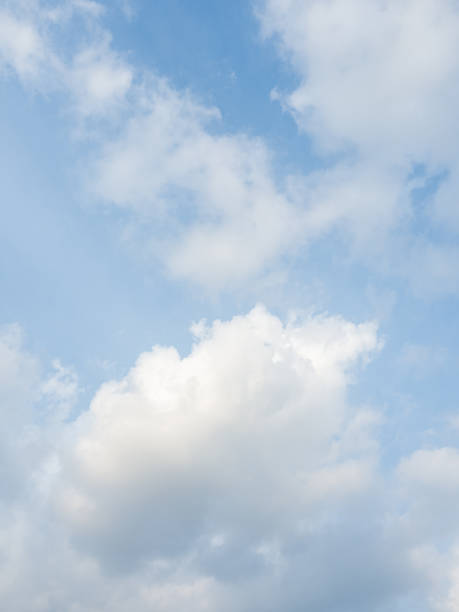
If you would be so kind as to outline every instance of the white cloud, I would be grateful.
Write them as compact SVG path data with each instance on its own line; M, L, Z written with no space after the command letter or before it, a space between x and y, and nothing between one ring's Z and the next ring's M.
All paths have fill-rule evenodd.
M41 0L33 0L35 7L36 15L38 20L45 19L53 23L65 24L70 21L73 17L78 16L88 19L90 23L95 19L103 16L106 11L104 4L91 0L66 0L55 3L52 5L45 3ZM30 10L30 0L27 8Z
M101 149L93 149L90 191L101 199L132 211L135 241L147 242L153 259L162 261L169 274L211 289L234 288L269 273L277 261L311 245L333 231L343 239L336 243L385 273L395 270L410 278L415 291L456 292L459 286L454 267L448 264L450 247L430 241L420 246L410 233L414 215L410 191L424 181L410 175L412 162L426 163L427 175L452 162L456 154L449 135L455 128L454 103L450 102L446 112L434 106L438 100L454 100L452 80L444 76L454 73L453 8L438 10L426 0L418 17L412 19L413 3L406 3L403 9L391 2L379 16L379 5L351 0L345 6L332 1L325 12L321 3L272 2L262 3L260 13L266 35L275 33L302 80L299 90L281 100L294 112L301 126L313 134L320 147L340 147L345 154L337 165L300 177L274 178L272 153L263 141L240 133L226 133L218 123L218 110L201 105L190 93L176 91L163 80L138 70L113 48L110 34L99 24L105 6L92 2L66 2L51 8L39 2L7 4L0 44L3 65L15 70L24 82L65 92L79 122L90 119L92 143L102 143ZM443 182L433 212L436 222L455 229L454 176ZM413 59L402 53L425 32L445 42L429 60L420 44L414 45ZM77 24L86 35L65 53L59 37ZM108 119L118 119L117 136L110 140L97 128ZM393 235L408 233L402 248L408 255L400 258L400 247L392 243ZM419 118L410 107L418 103L420 115L428 117L419 131ZM411 80L401 78L409 71L412 61L417 71ZM417 257L423 258L425 274L420 277ZM383 44L387 36L397 41L391 46ZM367 17L373 17L367 30L362 25ZM441 80L440 95L435 89L436 78ZM308 99L306 107L297 100ZM444 17L451 9L452 19ZM395 101L386 105L387 96Z
M77 538L109 563L133 563L144 557L162 558L191 551L199 541L220 532L245 545L242 555L284 530L294 529L300 520L308 522L309 504L359 492L371 485L371 456L360 459L358 443L341 455L340 437L357 416L345 403L347 372L354 362L377 348L375 329L371 323L357 326L339 319L321 318L286 326L259 306L245 317L237 317L227 323L216 322L188 357L181 359L174 349L158 348L142 355L125 380L104 384L92 402L91 409L75 423L75 443L65 462L59 505ZM254 568L260 563L252 552Z
M102 35L100 40L76 53L71 66L67 73L67 80L69 88L74 98L77 111L83 116L102 115L124 102L133 80L133 70L124 60L110 48L110 37Z
M78 377L73 369L63 366L58 359L53 362L53 373L41 384L41 392L47 411L47 418L53 421L62 421L68 417L75 404L79 392Z
M362 198L355 198L356 208L348 226L351 239L371 250L373 241L383 241L386 253L382 259L386 271L397 269L409 279L416 291L431 293L458 292L457 274L451 256L455 246L433 237L436 231L419 233L415 210L410 203L410 191L420 179L413 179L413 169L422 164L426 175L419 185L442 172L446 174L437 194L431 195L425 210L424 227L434 230L440 227L451 236L457 235L456 183L459 156L457 107L459 100L459 12L457 3L447 0L398 1L336 0L263 0L256 5L264 37L274 37L282 56L295 70L300 84L290 93L275 91L274 95L293 116L300 128L311 135L319 153L339 152L340 156L350 160L351 174L333 193L333 207L347 214L350 191L362 185ZM323 172L323 186L334 182L334 176L340 172L339 167ZM401 235L405 236L401 253L396 244ZM386 254L397 250L397 259ZM330 208L326 206L320 210L323 216Z
M2 328L0 335L0 455L1 473L0 500L7 499L13 499L21 492L27 472L27 459L36 452L36 441L33 430L36 422L36 416L31 409L37 397L40 379L38 364L34 358L22 350L22 333L18 326L14 325Z
M57 89L64 90L79 119L121 118L114 140L106 140L101 133L93 142L103 143L100 149L93 150L90 191L99 198L133 212L135 242L146 235L152 257L161 260L170 276L188 280L211 290L237 287L267 273L283 257L305 248L334 229L338 229L359 256L370 249L379 253L388 232L409 211L409 190L400 188L400 174L392 168L383 172L373 163L362 161L345 162L328 171L319 171L305 177L291 177L275 180L271 152L263 141L240 133L227 133L220 126L218 109L202 106L190 93L176 91L164 80L140 73L113 49L109 33L101 27L97 19L103 10L78 3L66 3L46 11L40 3L35 3L36 9L28 20L16 9L16 21L33 29L43 51L36 59L34 78L38 83L45 73ZM87 40L64 54L54 34L70 28L79 14L84 14ZM90 124L97 134L97 121Z
M56 425L62 422L72 407L78 393L78 382L75 373L58 362L54 363L54 370L45 380L38 360L24 349L22 329L17 325L11 325L0 328L0 471L2 475L0 489L0 502L13 501L25 491L24 487L28 486L48 454L49 436L52 436Z
M458 602L458 571L459 525L456 509L459 502L459 453L457 448L443 447L439 448L417 450L400 462L397 471L402 502L405 509L404 513L400 518L400 525L405 535L412 541L417 541L417 546L413 547L413 557L424 564L431 584L430 601L432 610L456 612Z
M136 100L126 124L114 140L106 142L95 156L88 183L96 197L133 212L134 222L146 227L150 237L152 254L162 260L171 276L188 279L209 289L235 287L265 273L276 260L306 248L332 231L340 231L343 244L349 245L356 256L380 256L386 244L387 236L397 223L409 215L411 182L400 189L400 173L393 170L382 172L374 164L363 162L343 162L330 169L316 171L304 176L289 176L283 181L275 181L271 153L262 140L248 137L241 133L220 133L218 109L205 107L187 93L177 91L163 80L152 78L147 85L135 91Z
M46 46L41 36L33 24L26 21L17 19L11 14L4 10L0 10L0 67L4 70L7 68L14 70L22 80L35 79L40 70L41 62L46 61L47 51Z
M173 276L188 278L204 286L219 288L244 281L258 273L271 261L305 238L306 228L301 209L296 208L278 188L273 179L269 152L263 142L240 134L218 134L213 128L219 115L217 110L200 105L188 94L179 93L162 80L154 80L146 89L141 108L135 111L118 137L105 145L94 165L91 188L97 195L114 204L135 211L137 217L148 224L154 236L156 254L160 256Z
M6 14L8 19L29 33L34 45L27 58L30 65L27 75L17 55L5 55L5 61L28 82L38 86L46 84L66 93L69 105L76 113L78 120L120 118L116 111L127 111L116 140L103 145L92 175L94 182L90 189L104 200L135 211L138 226L142 226L146 220L154 257L160 259L172 276L189 280L212 290L236 286L266 271L268 265L306 240L308 233L301 207L293 204L273 178L270 152L262 141L239 134L222 134L210 124L219 116L217 109L207 108L195 101L189 93L176 91L164 81L151 75L141 75L122 56L113 50L109 33L99 26L100 6L93 3L65 3L50 9L36 1L34 11L28 13L22 5ZM56 37L76 23L83 27L87 40L64 52ZM81 12L87 21L74 21ZM90 126L97 132L97 121ZM105 138L98 134L97 143Z
M459 13L456 4L448 0L397 1L332 0L326 3L315 0L305 2L293 0L265 0L259 13L265 35L276 35L283 51L298 72L302 82L296 90L284 98L285 105L292 110L301 127L314 134L320 144L326 146L356 145L366 156L396 163L414 161L437 164L448 161L452 151L451 130L457 131L456 107L459 100L457 77L459 73L458 50Z
M141 355L126 377L102 385L85 413L67 422L78 393L77 375L57 361L47 374L23 346L20 328L13 326L0 330L0 598L5 609L24 612L68 609L72 612L220 611L225 612L313 609L317 612L435 610L458 609L459 453L455 447L415 450L393 470L379 468L379 412L351 403L348 392L358 370L381 346L374 323L355 324L333 316L312 316L285 324L260 306L243 317L192 326L196 341L190 355L181 357L174 348L156 347ZM379 255L391 232L410 223L410 190L417 181L407 177L412 161L424 161L430 172L449 164L450 175L440 187L435 218L454 227L455 143L444 139L456 130L456 5L452 2L397 3L273 0L264 4L265 32L277 32L302 81L296 92L281 99L323 149L341 149L341 161L331 168L275 182L270 150L261 140L221 130L219 113L150 74L140 84L137 70L113 49L110 37L97 22L105 6L89 0L75 0L50 8L39 2L6 3L0 15L0 62L3 70L16 72L22 81L40 88L45 81L64 93L79 119L103 117L122 108L127 118L115 137L94 152L90 188L98 197L128 210L148 228L154 251L172 275L215 288L233 286L259 275L275 259L337 228L357 255ZM458 274L446 262L456 258L457 248L410 237L406 252L389 260L418 285L457 290ZM405 345L400 359L407 367L420 369L442 364L443 354L422 345ZM54 36L58 28L72 27L77 15L89 40L64 53Z
M420 531L433 537L448 537L450 542L459 541L459 525L455 509L459 501L459 452L456 448L448 447L431 449L418 450L408 457L402 460L398 468L398 475L403 485L404 493L411 506L410 518L411 528Z
M8 404L13 401L16 405L16 409L11 411L11 418L17 417L19 421L23 420L22 411L29 402L34 389L38 380L38 365L35 359L22 350L23 335L21 328L17 325L3 326L0 330L0 386L2 394L1 406L4 411L8 410Z
M459 452L457 449L445 447L440 449L430 450L419 450L401 463L399 469L401 476L409 479L412 484L416 483L424 487L440 490L457 490L459 493Z
M16 3L6 3L0 14L0 67L17 74L26 86L32 86L40 91L64 91L68 96L70 105L81 118L108 114L124 102L134 76L133 68L111 48L111 36L97 22L106 9L102 4L88 0L72 0L51 6L38 0L28 2L22 0ZM81 29L81 40L68 50L61 40L62 34L72 27Z
M455 192L458 158L456 131L458 14L455 5L447 0L398 3L354 0L335 2L271 0L259 3L259 16L266 36L276 36L285 58L293 64L301 82L293 94L278 94L284 106L293 112L301 128L312 134L319 149L340 151L340 162L308 175L274 180L272 153L263 141L238 133L227 133L217 124L218 111L201 105L187 92L178 92L161 80L138 69L113 48L110 33L100 25L106 6L91 1L65 2L52 6L36 1L4 4L0 29L0 64L34 87L64 92L80 127L90 121L92 144L103 142L101 150L93 149L92 192L102 199L133 211L135 241L146 236L153 259L162 261L169 274L211 289L233 288L270 272L275 263L333 232L342 239L334 243L383 273L407 276L416 293L457 293L459 284L453 261L457 250L452 241L444 243L418 236L412 190L419 189L440 170L446 170L437 194L425 209L424 223L440 225L454 240L457 227ZM116 138L108 142L98 128L108 119L119 120ZM63 49L62 34L77 26L84 33L70 49ZM425 177L412 176L413 163L424 164Z
M21 467L8 473L15 478L16 494L0 498L0 561L6 564L0 575L0 598L6 607L23 612L63 609L71 600L74 612L109 612L188 609L197 612L311 608L320 611L369 610L454 610L457 594L457 500L459 493L457 448L419 450L402 460L395 473L380 474L378 463L378 413L352 405L347 392L359 369L380 347L373 323L353 324L338 317L314 316L284 324L260 305L246 315L224 322L194 324L195 344L189 355L181 357L174 348L156 347L141 356L125 378L102 385L85 413L72 423L50 418L46 408L71 402L77 391L74 373L55 362L55 372L41 377L37 361L22 348L18 327L5 328L0 339L0 375L9 405L19 417L1 435L2 448L9 451L8 464ZM31 428L35 431L32 446L23 445Z
M332 504L345 513L372 489L372 472L377 449L370 443L373 417L348 405L345 389L358 362L365 360L379 347L374 324L356 325L334 317L316 317L285 325L260 306L246 315L208 326L194 326L197 341L189 356L181 358L173 348L157 347L141 356L126 378L102 385L89 410L73 422L56 427L52 418L41 422L41 459L28 455L23 458L30 471L27 492L17 508L0 507L0 554L9 567L0 577L0 598L12 609L25 612L61 608L72 600L72 609L84 612L133 609L139 612L153 608L167 612L184 606L191 610L243 610L257 595L261 585L282 602L275 583L298 562L288 552L292 539L309 539L311 530L324 530L336 511L325 519L324 508ZM75 394L75 376L56 362L56 373L41 382L39 375L32 375L34 391L26 403L33 410L42 395L68 403ZM18 371L24 376L29 358L21 349L14 328L4 335L5 359L0 360L0 373L12 381ZM44 443L52 430L53 445ZM30 361L34 373L37 361Z
M309 234L316 239L335 229L341 230L343 238L356 253L362 255L381 253L387 243L387 237L398 221L402 220L409 208L409 191L400 187L400 174L393 171L383 172L374 164L363 161L340 162L332 167L312 172L305 176L290 179L290 195L295 202L307 202L307 226Z

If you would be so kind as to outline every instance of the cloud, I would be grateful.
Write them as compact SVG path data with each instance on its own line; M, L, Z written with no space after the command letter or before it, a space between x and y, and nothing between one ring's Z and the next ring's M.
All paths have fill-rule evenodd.
M161 258L172 275L192 280L206 287L219 288L245 281L261 271L267 264L303 239L302 233L306 230L300 209L290 202L275 183L271 166L271 154L262 141L239 134L218 133L216 124L219 119L218 110L200 105L191 95L175 90L163 80L154 79L146 91L143 108L135 110L117 139L104 145L94 164L90 188L100 197L111 203L135 212L137 218L148 225L154 237L156 254Z
M133 70L125 60L110 47L111 37L98 23L105 11L103 4L87 0L71 0L51 6L38 0L28 2L22 0L16 3L7 2L1 12L0 39L0 67L17 75L25 85L41 92L64 92L78 119L109 114L123 103L133 81ZM62 43L62 36L71 27L80 29L81 34L74 46Z
M350 390L382 345L374 322L356 324L337 316L314 315L285 322L261 306L230 320L193 324L194 346L185 356L172 347L157 346L141 355L126 376L103 384L84 413L72 415L79 388L77 373L56 360L48 368L25 348L21 329L15 325L0 329L0 599L7 610L34 612L68 609L72 612L222 611L227 612L312 609L318 612L388 612L456 610L458 606L459 494L459 454L449 431L448 446L414 449L393 468L380 464L382 413L352 400ZM412 192L447 165L427 215L429 224L445 224L454 238L456 218L454 204L456 151L454 142L456 91L456 4L444 2L397 3L273 0L259 5L266 35L275 34L301 79L297 90L279 98L322 152L338 152L339 162L327 160L324 168L301 176L275 178L273 155L264 140L225 130L218 110L204 105L190 92L178 91L164 79L142 72L113 47L110 35L101 25L106 6L87 0L54 4L32 1L5 2L0 15L0 66L7 75L14 73L28 88L64 93L73 120L94 135L87 187L97 199L122 208L145 233L152 257L161 261L170 275L213 289L235 287L264 273L274 262L334 231L353 255L394 269L422 290L457 291L456 245L416 234ZM418 344L403 346L400 361L415 372L443 365L444 351ZM84 34L70 49L59 38L77 25ZM424 173L413 169L413 162L425 164ZM103 130L114 117L117 130ZM383 259L388 244L397 248Z
M90 192L100 200L132 211L136 241L139 234L147 235L147 250L155 262L160 261L169 275L192 282L212 291L239 286L263 274L279 258L290 253L308 239L307 221L303 211L305 202L291 202L281 181L275 181L271 152L263 141L240 133L228 133L221 127L219 110L203 106L191 93L176 90L163 79L135 67L113 48L110 33L101 26L102 5L85 2L66 2L52 8L35 1L32 12L24 3L6 8L3 40L0 33L0 49L4 48L4 63L21 77L25 84L46 91L63 92L79 134L91 136L93 164L85 173L91 176ZM79 27L82 33L70 47L62 44L61 38L72 27ZM10 41L22 40L13 29L24 31L25 50L10 49ZM116 137L107 136L103 125L116 119Z
M66 459L58 505L81 543L110 563L131 564L143 558L166 558L187 552L200 543L206 548L221 533L219 553L225 565L226 540L230 554L248 555L246 573L262 563L254 548L301 520L308 522L308 509L316 503L358 493L370 484L368 458L360 462L358 445L346 451L343 434L357 416L345 405L346 372L354 362L377 348L375 329L371 323L357 326L339 319L321 318L286 326L259 306L244 317L236 317L228 323L216 322L183 360L174 349L158 347L142 355L125 380L105 384L94 398L90 410L75 423L76 440Z
M457 535L458 454L455 448L416 449L394 471L380 472L378 437L382 419L376 411L350 403L348 390L380 346L374 323L354 324L339 317L316 315L284 323L260 305L250 312L227 321L193 324L194 347L183 357L172 347L156 347L142 355L124 378L104 383L85 412L70 422L63 410L77 393L75 374L56 362L49 373L23 347L18 327L4 328L0 342L0 379L10 383L1 386L15 417L1 434L2 450L8 450L8 472L15 483L0 500L0 593L3 604L19 612L61 609L70 601L75 612L172 610L184 607L197 612L220 609L226 612L250 609L262 612L272 609L332 611L454 610L457 593Z
M78 380L76 374L70 369L63 367L59 362L55 362L47 377L43 379L43 373L39 361L23 347L23 333L19 325L10 325L0 328L0 447L2 483L0 487L0 502L14 501L18 495L22 495L33 477L34 468L38 468L47 455L49 441L47 437L53 435L55 425L63 420L74 405L78 391Z
M13 499L20 494L27 472L27 457L29 453L34 454L35 448L35 441L33 433L34 417L31 407L38 394L39 382L39 375L38 362L31 356L22 350L22 336L21 329L16 325L1 328L0 338L0 444L2 484L0 488L0 500L7 499Z
M372 475L377 449L370 440L376 422L371 414L349 406L345 391L359 363L364 363L379 345L374 324L352 324L338 317L317 316L285 325L259 305L248 314L225 322L194 326L196 340L192 352L182 359L174 348L158 347L141 355L125 379L105 383L94 397L89 410L73 422L40 420L41 458L26 455L30 483L17 511L3 506L1 510L0 552L9 565L0 582L1 599L17 611L42 610L74 602L75 610L172 609L185 605L191 610L242 609L258 598L261 586L281 603L285 598L275 586L300 563L308 563L303 548L319 544L319 533L326 534L340 514L350 517L373 488ZM75 391L75 378L56 363L57 373L34 382L34 388L66 403ZM261 611L269 604L266 594L257 606ZM37 406L37 391L28 400L28 406ZM325 565L320 565L321 588L325 579ZM53 445L45 444L52 429ZM313 596L320 602L323 596L318 591ZM327 551L321 564L329 559Z
M169 276L191 282L211 291L239 288L269 273L281 262L335 231L343 238L342 245L349 245L356 256L379 255L387 235L410 210L409 185L400 189L400 173L391 168L381 171L374 163L363 160L346 160L332 168L298 176L276 176L274 154L262 139L224 130L218 109L205 106L190 92L177 90L164 79L135 67L113 48L110 33L101 26L102 5L70 2L50 8L36 1L34 11L27 12L22 4L8 9L7 16L21 27L30 30L37 42L26 83L63 92L82 135L91 137L91 154L84 170L89 193L98 200L129 211L128 232L154 262L160 262ZM77 26L85 33L68 50L59 40L69 28ZM8 64L20 74L18 64L10 56ZM107 120L116 130L105 130Z
M311 134L320 151L339 151L339 162L326 161L320 170L289 177L274 170L276 158L263 139L225 130L218 109L204 106L192 93L175 89L169 82L131 63L113 47L110 32L101 25L107 7L93 2L65 2L52 7L41 2L6 4L0 34L0 57L5 70L15 72L27 86L65 94L66 107L80 136L90 136L91 153L83 165L89 193L98 200L129 211L126 234L174 279L183 279L211 291L244 287L330 235L337 239L334 246L383 274L407 276L414 291L433 295L458 292L456 269L448 262L454 254L455 217L454 196L456 153L449 136L456 128L453 101L446 110L434 105L455 99L452 89L455 61L454 8L438 10L426 0L414 19L412 2L401 8L390 2L380 16L378 4L350 0L342 16L343 5L332 1L325 12L320 2L260 2L259 15L265 35L276 35L285 56L300 76L300 87L290 95L278 94L284 106L293 112L300 126ZM416 235L420 217L414 194L425 189L429 180L447 167L437 191L428 200L423 221L430 227L446 228L451 238L445 242ZM425 33L443 44L429 60L418 42ZM70 46L61 42L71 27L81 32ZM411 61L416 69L411 80L401 78L410 71ZM410 60L405 52L412 42L415 55ZM372 17L368 32L361 24ZM424 171L413 171L413 164L423 165ZM418 129L419 117L425 118L422 131ZM396 42L391 46L383 44L387 37Z
M133 70L120 56L111 49L109 36L101 35L99 40L77 52L73 58L72 64L66 76L67 83L74 100L75 107L79 114L85 117L93 115L102 115L110 109L120 105L125 101L133 80Z
M322 173L324 186L333 182L344 157L352 167L352 173L334 191L334 207L347 214L349 191L362 184L364 197L355 199L356 208L348 228L352 246L356 238L359 250L364 237L365 249L358 254L366 258L374 240L383 241L386 253L382 267L373 261L371 269L385 272L397 269L409 280L416 292L436 294L457 292L457 274L448 253L455 250L453 241L457 239L457 211L455 191L459 154L456 136L459 127L457 118L459 65L458 56L459 13L457 4L448 0L397 1L332 0L328 1L264 0L256 4L263 35L274 39L282 57L294 70L300 82L291 92L274 91L273 95L294 118L299 128L311 136L319 156L339 153L340 164ZM420 232L416 184L421 191L441 173L445 176L434 192L427 196ZM366 190L369 168L373 189ZM386 255L396 252L397 258Z
M89 192L99 200L130 211L126 234L172 277L189 281L211 291L239 288L271 272L301 251L332 235L335 247L380 274L407 277L414 292L434 296L458 292L459 282L454 264L457 233L455 197L458 151L452 136L456 131L457 30L459 24L456 6L447 0L400 3L352 0L326 3L273 0L258 3L258 13L265 36L275 36L284 58L293 66L301 83L290 95L277 91L277 98L314 140L323 169L293 177L274 171L276 159L264 140L225 130L217 109L207 107L189 92L176 90L167 81L136 66L114 48L109 31L101 25L107 6L94 2L70 1L52 5L37 1L4 4L0 29L0 64L6 74L16 73L25 85L45 92L64 93L65 105L80 136L90 136L91 156L83 165L85 177L90 176ZM70 45L62 43L70 29L81 32ZM436 176L439 184L426 196L429 184ZM425 207L416 199L426 197Z
M459 491L459 453L457 449L444 447L446 448L431 450L418 450L408 458L402 461L399 467L399 471L402 477L407 479L414 484L416 483L423 487L426 491L431 488L440 491L455 490Z
M457 516L454 510L459 500L459 452L456 448L448 447L417 450L410 456L402 460L398 468L398 475L403 484L405 493L411 504L410 520L413 529L422 529L424 534L429 534L433 537L446 537L453 541L459 537Z
M47 418L56 421L62 421L69 417L70 413L76 402L80 390L77 374L73 369L62 365L59 360L55 360L52 364L53 369L47 379L41 384L41 391L42 397L47 408Z
M367 257L384 251L391 231L406 214L410 204L409 188L400 189L400 175L392 171L383 172L373 164L361 160L340 162L331 167L320 169L303 176L291 177L289 181L290 194L294 202L307 202L306 223L310 237L316 240L330 232L341 233L341 239L355 255Z
M188 92L179 92L163 79L152 78L136 91L130 113L115 138L106 140L94 154L87 182L89 192L99 199L129 212L135 242L150 243L150 256L161 261L171 277L191 281L207 289L216 290L239 287L266 273L281 259L295 256L331 233L357 257L380 261L391 231L410 214L410 182L401 189L400 182L403 174L392 169L382 172L373 164L362 160L344 161L330 168L274 180L274 155L263 141L240 133L225 133L218 109L204 106Z
M298 72L301 82L297 89L283 98L284 103L294 114L300 126L315 136L321 146L357 146L366 156L392 162L419 161L436 164L449 160L451 153L451 129L457 131L456 109L459 96L457 84L459 15L455 2L427 0L400 3L356 0L322 2L318 1L267 0L261 3L259 14L265 36L276 36L283 52Z
M459 454L457 448L445 447L416 450L409 456L401 460L397 470L397 475L405 512L401 520L403 531L412 540L418 540L418 546L414 556L426 564L427 574L432 585L430 598L431 609L436 611L445 610L452 612L457 609L458 576L459 527L456 510L459 494L459 480L458 476ZM419 544L422 537L423 545Z
M18 19L8 12L3 9L0 13L0 67L4 70L8 68L14 70L23 81L35 78L39 72L41 63L46 60L47 52L45 43L33 24Z

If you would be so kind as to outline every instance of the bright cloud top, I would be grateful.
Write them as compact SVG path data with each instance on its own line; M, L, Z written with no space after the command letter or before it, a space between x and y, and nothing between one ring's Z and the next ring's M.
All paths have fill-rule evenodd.
M167 612L186 604L193 610L268 610L273 605L294 609L307 604L317 610L400 609L409 602L432 601L430 606L417 609L436 610L455 598L455 549L457 522L445 501L457 488L457 452L452 449L420 450L405 459L383 485L379 469L379 449L376 433L381 418L376 412L350 404L346 395L359 370L381 348L374 323L354 324L338 317L314 316L284 324L260 305L246 315L224 322L194 324L195 343L190 354L182 358L174 348L157 347L141 356L125 378L102 385L87 411L72 422L50 418L35 420L32 446L11 446L9 464L20 459L24 469L15 472L20 487L15 497L2 498L0 549L9 566L0 583L0 597L18 612L65 606L70 599L77 610L148 610L152 607ZM0 375L10 377L19 362L32 366L22 370L23 385L9 397L8 406L20 405L23 388L36 389L27 405L39 407L43 390L48 394L47 406L75 395L75 380L61 370L41 383L34 364L8 330L1 341ZM31 417L24 414L15 431L30 427ZM432 519L437 508L446 508L441 525ZM446 534L450 541L446 553L437 548ZM48 559L37 569L37 555Z
M198 331L203 335L187 358L181 359L174 349L157 348L142 355L125 380L106 384L94 398L90 410L75 426L79 438L66 462L73 487L64 487L60 502L74 529L110 559L115 558L126 564L131 556L153 555L159 558L185 552L203 538L202 545L212 547L213 538L221 537L222 564L228 550L243 545L246 555L251 547L254 565L258 565L256 549L273 536L272 530L292 528L287 523L305 520L310 506L348 490L357 491L368 484L368 459L359 462L360 447L352 444L348 436L359 436L359 425L365 427L366 419L361 420L346 406L345 394L347 371L354 361L377 348L375 329L371 324L356 326L336 318L311 319L303 325L283 327L280 321L259 307L247 315Z

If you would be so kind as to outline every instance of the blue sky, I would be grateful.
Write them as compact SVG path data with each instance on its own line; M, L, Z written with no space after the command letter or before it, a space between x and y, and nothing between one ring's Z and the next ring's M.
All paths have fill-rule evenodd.
M459 252L457 105L459 101L459 10L450 0L416 2L260 0L256 2L39 0L0 1L0 76L2 88L0 158L3 221L0 227L0 392L2 421L0 440L5 486L0 486L0 555L7 567L0 594L8 609L21 611L168 610L401 610L452 611L459 610L459 524L452 509L459 500L459 464L457 407Z

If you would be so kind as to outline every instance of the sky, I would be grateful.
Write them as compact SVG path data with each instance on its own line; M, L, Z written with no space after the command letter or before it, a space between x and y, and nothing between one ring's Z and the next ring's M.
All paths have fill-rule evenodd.
M0 0L0 290L0 608L17 612L300 612L459 612L459 420L457 387L459 314L459 4L454 0L265 0L218 2L207 0Z

